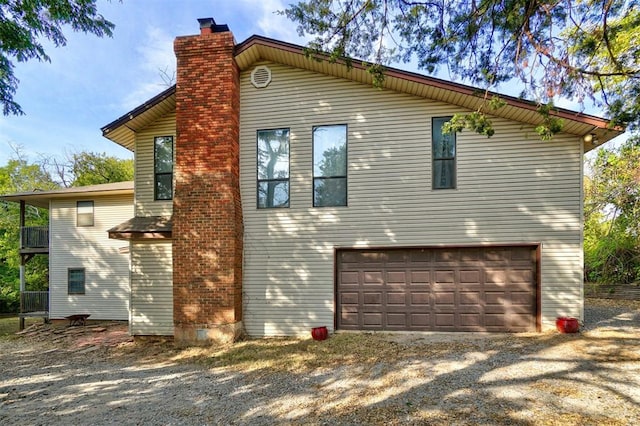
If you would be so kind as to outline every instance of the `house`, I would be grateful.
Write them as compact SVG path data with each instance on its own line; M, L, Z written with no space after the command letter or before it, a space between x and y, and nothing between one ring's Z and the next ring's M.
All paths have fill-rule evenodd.
M307 335L311 327L325 325L331 330L537 331L552 327L557 316L583 317L582 184L584 153L620 134L605 119L563 109L552 112L564 121L563 132L543 142L534 130L541 120L534 103L503 95L506 104L492 118L497 133L490 138L467 131L443 135L442 126L453 114L475 110L484 101L476 88L389 68L382 89L374 88L369 74L354 60L353 67L306 58L303 47L255 35L238 45L228 27L209 19L200 19L200 34L176 38L177 84L102 128L104 136L135 153L135 216L109 230L110 238L129 242L131 257L131 331L137 335L173 335L178 343L236 339L243 332L251 336Z
M131 217L133 213L133 181L6 195L0 199L20 203L21 229L20 249L21 261L21 316L42 316L52 319L62 319L67 316L79 314L88 314L92 320L129 320L129 246L121 241L109 239L106 231L112 227ZM36 254L49 255L49 292L33 292L25 291L24 265ZM25 208L27 204L49 210L49 227L25 226Z

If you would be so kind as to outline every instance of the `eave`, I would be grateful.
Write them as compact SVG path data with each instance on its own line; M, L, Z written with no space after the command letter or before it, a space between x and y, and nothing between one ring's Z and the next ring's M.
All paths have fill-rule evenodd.
M73 187L54 190L42 191L35 191L5 195L1 195L0 199L5 201L16 202L25 201L25 203L33 206L48 209L50 201L55 199L76 198L91 198L99 196L133 195L134 191L134 185L133 181L111 183L94 185L79 187Z
M175 110L175 84L136 108L101 128L102 134L105 137L132 151L135 151L135 133L153 122L164 115Z
M506 102L506 106L492 113L493 115L536 126L542 122L542 118L538 112L538 105L534 102L493 92L486 92L478 88L423 75L394 68L386 68L384 73L385 77L382 88L456 105L471 111L475 110L494 95L498 96ZM366 70L366 65L357 60L352 60L351 68L347 67L344 60L331 63L325 56L322 61L306 57L304 47L260 36L253 36L236 46L235 53L236 62L241 70L247 70L255 63L261 61L269 61L370 85L374 84L372 77ZM624 132L623 128L610 128L610 123L607 119L562 108L557 108L550 114L564 120L563 132L581 137L594 133L599 144L605 143ZM598 146L590 143L584 143L585 152Z
M534 126L541 124L542 118L538 111L538 105L534 102L493 92L489 92L470 86L393 68L386 68L382 89L391 90L458 106L465 111L476 110L495 95L505 101L507 105L492 113L492 115ZM268 61L369 85L373 84L372 76L366 71L366 65L357 60L352 60L351 67L346 66L345 61L329 62L325 56L319 60L306 57L304 47L260 36L252 36L235 47L235 60L241 71L248 70L255 62ZM175 110L175 85L174 85L138 107L103 127L103 136L133 151L135 142L135 133L164 115ZM623 128L612 128L607 119L562 108L555 108L550 114L564 120L563 132L582 138L585 153L625 132ZM594 134L597 144L584 142L584 136Z

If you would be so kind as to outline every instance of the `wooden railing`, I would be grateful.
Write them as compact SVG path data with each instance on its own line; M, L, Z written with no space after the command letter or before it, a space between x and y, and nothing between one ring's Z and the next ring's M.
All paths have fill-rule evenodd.
M23 227L21 230L21 249L28 248L49 248L49 230L47 226L31 226L29 227Z
M49 291L25 291L21 293L20 313L22 314L38 312L39 313L44 313L48 312L49 302Z

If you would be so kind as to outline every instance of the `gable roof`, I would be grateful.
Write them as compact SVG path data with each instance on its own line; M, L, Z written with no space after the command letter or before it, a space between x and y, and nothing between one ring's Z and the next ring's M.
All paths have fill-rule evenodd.
M134 189L134 181L121 182L75 187L43 191L36 190L29 192L18 193L14 194L0 195L0 200L15 202L24 201L28 204L38 207L45 208L49 208L49 201L53 199L87 197L103 196L108 195L122 195L129 194L133 195Z
M489 92L470 86L444 80L394 68L386 67L382 88L451 104L470 110L476 110L486 99L497 95L506 102L506 106L494 111L492 115L532 125L539 125L543 119L537 111L538 105L534 102L493 92ZM343 61L332 63L327 60L315 60L306 56L305 47L261 36L254 35L235 46L235 60L241 71L247 70L257 61L269 61L370 85L374 84L373 79L361 61L353 59L349 68ZM103 136L133 151L135 132L175 108L175 86L173 86L126 114L102 128ZM609 128L609 120L599 117L562 108L555 108L551 114L564 120L563 132L582 137L593 133L599 145L624 132L622 128ZM584 142L585 153L598 145Z

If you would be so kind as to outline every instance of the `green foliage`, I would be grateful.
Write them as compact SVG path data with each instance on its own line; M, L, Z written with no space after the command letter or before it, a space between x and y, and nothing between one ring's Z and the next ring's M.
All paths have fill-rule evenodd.
M444 67L457 77L488 89L516 78L525 86L522 96L533 98L543 107L540 126L536 130L544 140L561 130L561 122L554 118L551 105L558 96L594 102L612 117L611 125L628 125L633 127L640 123L640 44L636 43L640 35L640 19L639 0L584 1L512 0L413 2L402 0L305 0L291 5L282 13L298 24L299 35L314 37L308 46L319 58L326 51L331 59L354 57L382 66L399 61L417 61L418 66L431 74ZM480 107L476 113L458 121L454 127L472 129L488 136L491 132L487 122L479 116L488 113ZM479 104L485 100L479 96Z
M81 186L130 180L133 178L133 160L124 160L104 154L81 152L73 154L64 162L54 159L47 159L33 164L22 156L19 149L16 149L15 158L10 159L6 165L0 168L0 194L6 194L55 189L61 187L56 181L73 186ZM0 201L0 312L16 312L19 305L19 207L17 203ZM25 276L28 290L46 290L48 286L48 255L37 255L25 264ZM27 226L43 226L48 224L48 210L27 205L25 219ZM66 176L71 176L69 183Z
M592 176L585 178L585 229L584 233L585 271L589 280L610 283L628 283L640 280L640 137L633 137L617 149L601 149L595 159L589 164Z
M542 140L551 140L553 136L558 133L562 130L564 124L563 120L552 115L553 105L549 103L550 104L540 105L537 111L541 116L543 120L535 129L538 134Z
M16 203L0 202L0 312L16 312L19 304L19 249L18 245L19 237L19 207ZM6 165L0 168L0 194L5 194L31 191L35 189L49 190L58 187L52 180L50 175L41 165L31 164L25 159L21 157L18 150L16 158L10 159ZM46 289L48 284L48 260L46 256L37 255L25 267L26 278L30 290L37 290ZM48 212L44 209L27 206L25 217L28 226L46 225L48 221Z
M72 186L83 186L124 181L133 180L134 169L133 160L129 159L125 160L112 156L105 155L106 153L81 152L71 155L71 172L73 175L73 181Z
M77 32L92 33L99 37L111 36L114 25L97 12L96 0L0 0L0 101L4 115L23 114L20 105L13 100L18 84L18 80L14 74L14 60L24 62L34 58L40 61L50 61L40 40L49 40L57 47L66 45L66 39L63 33L63 27L67 27Z

